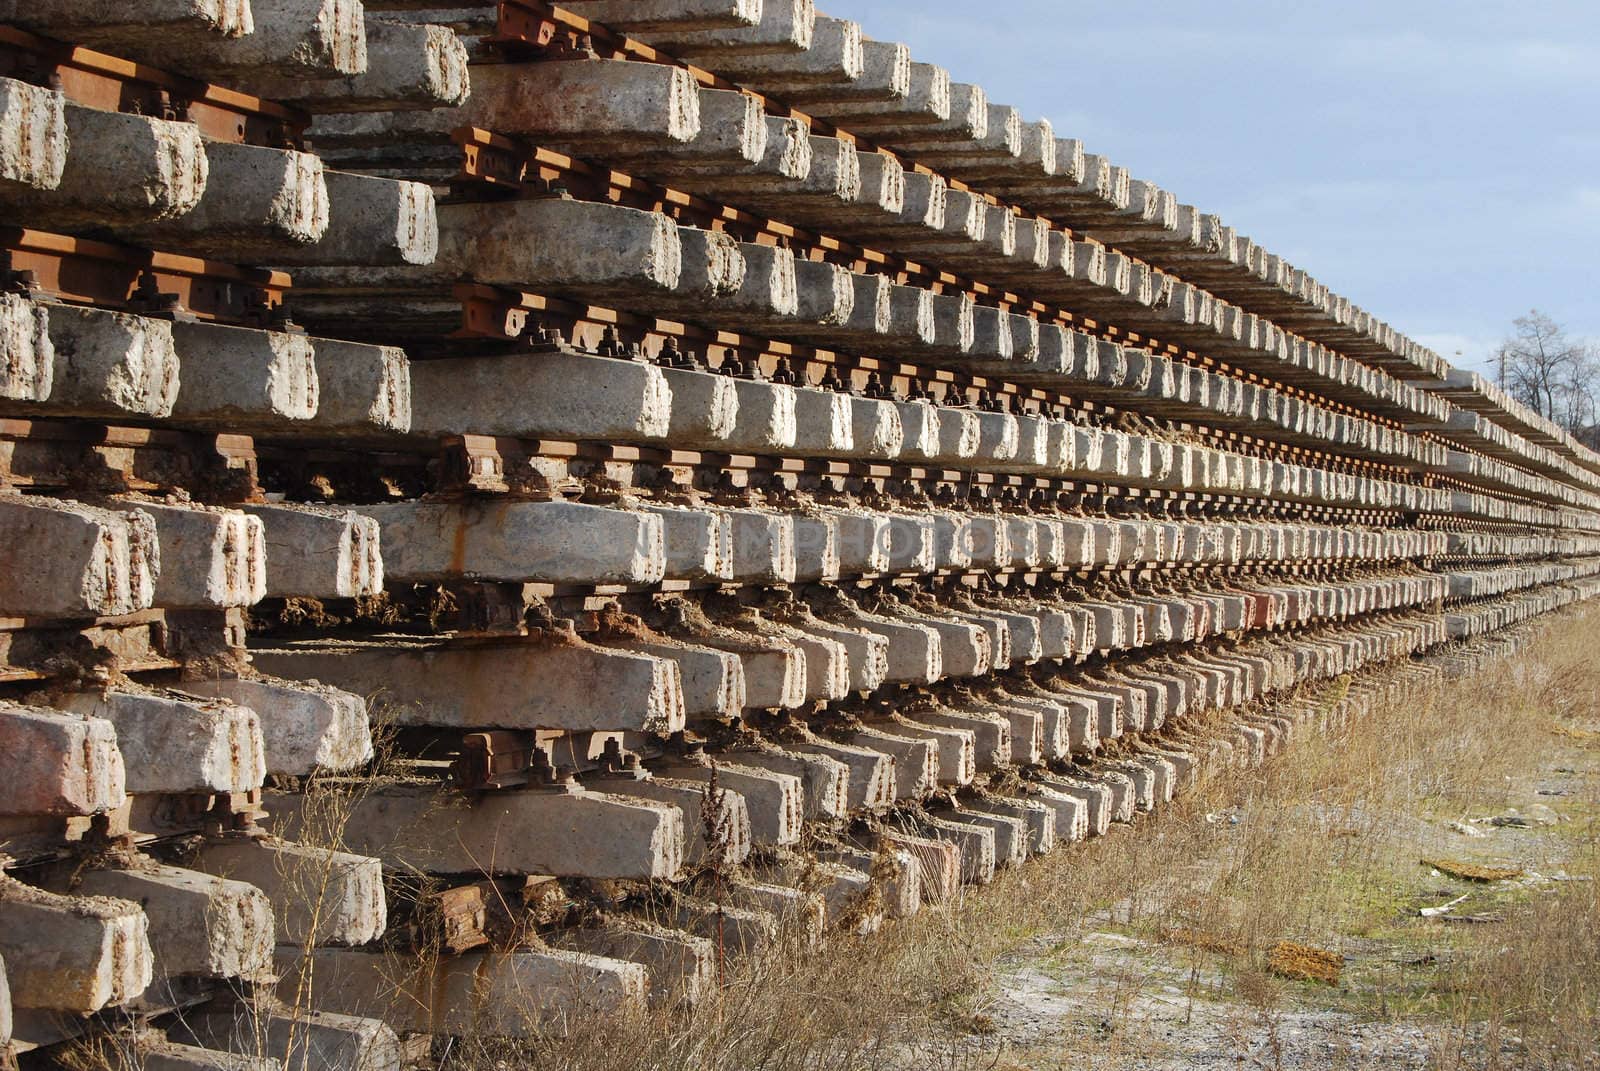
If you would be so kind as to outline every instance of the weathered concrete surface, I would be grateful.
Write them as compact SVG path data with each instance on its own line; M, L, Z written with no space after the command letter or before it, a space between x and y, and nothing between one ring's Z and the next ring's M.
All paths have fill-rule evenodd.
M741 250L741 243L729 233L690 226L678 226L682 265L673 299L689 302L710 302L736 293L744 283L748 268Z
M308 424L319 435L377 436L390 432L404 433L410 430L411 416L409 361L400 347L362 344L321 338L314 341L315 361L319 388L318 409Z
M208 609L251 606L266 596L267 551L262 521L241 511L188 504L176 505L140 501L137 507L154 518L165 565L156 583L155 602L162 607Z
M244 510L263 524L267 559L266 592L275 597L353 598L375 594L383 589L385 564L380 545L381 531L377 521L349 509L295 503L244 506Z
M889 567L890 518L883 514L840 510L831 514L835 529L836 551L841 575L854 575L883 572Z
M644 1007L650 976L643 964L560 948L505 952L471 952L456 956L418 958L352 949L319 949L309 952L308 974L317 981L319 1005L340 1013L368 1017L405 1031L484 1037L535 1036L581 1014L620 1013ZM293 981L303 961L296 955L284 957L281 967L291 980L282 986L282 997L293 998Z
M737 432L739 413L739 392L736 383L727 376L694 370L658 366L667 384L672 400L667 439L676 446L684 449L733 450L740 448L729 439ZM694 233L691 228L682 228L680 234ZM688 263L686 242L686 269Z
M976 710L967 711L937 707L931 709L919 707L907 711L906 716L912 720L925 725L962 729L972 734L975 766L979 772L1000 768L1012 764L1013 758L1011 720L992 712ZM1027 748L1019 748L1015 757L1020 762L1030 761Z
M846 102L872 102L890 106L906 99L910 91L912 68L909 48L904 44L863 39L860 44L861 56L861 70L858 76L848 81L784 91L785 98L804 108L817 103ZM848 33L848 28L836 25L842 21L819 16L814 31L825 36Z
M789 620L789 627L823 639L831 640L843 646L847 656L848 682L850 691L872 692L882 684L887 677L889 642L886 637L869 630L842 626L814 618Z
M0 955L5 961L13 1006L84 1015L142 994L153 978L152 953L146 934L148 923L139 906L126 900L58 895L0 877Z
M633 442L665 438L669 430L672 398L665 379L658 368L628 361L564 354L536 354L527 359L469 358L420 361L412 365L413 429L421 434L442 435L466 433L573 439L608 439Z
M69 714L43 707L0 701L0 751L9 756L7 777L0 781L0 814L69 816L99 813L121 806L125 798L125 768L113 725L106 720Z
M730 168L744 169L760 163L765 158L769 130L762 102L755 97L735 91L701 88L698 97L700 124L697 134L685 143L653 147L647 150L611 156L621 164L642 174L669 177L683 174L717 176Z
M672 168L677 182L709 196L725 196L735 202L790 191L810 199L832 195L836 200L843 197L837 186L847 177L825 157L816 177L812 176L819 148L826 152L828 145L814 146L807 126L799 120L765 115L763 149L757 159L743 164L705 164L675 161ZM835 150L834 157L842 157L842 150Z
M369 20L365 24L367 66L363 72L330 78L311 79L252 74L249 86L256 95L315 112L449 108L465 103L471 92L467 47L450 27Z
M59 185L65 168L68 149L65 114L65 99L62 93L9 78L0 79L0 198L7 198L21 191L55 190Z
M731 577L732 549L728 518L720 512L667 505L650 504L640 508L662 521L665 558L665 576L675 579L727 579Z
M737 379L734 386L737 403L735 426L724 448L760 453L785 451L794 446L797 430L796 403L797 391L791 385Z
M132 1057L144 1071L274 1071L281 1066L274 1060L223 1052L174 1042L153 1031L149 1034L139 1036L133 1046Z
M207 842L184 861L190 868L245 883L260 889L271 901L278 944L361 945L380 937L387 922L382 870L379 859L274 839L241 837Z
M1045 854L1052 850L1057 840L1055 809L1035 800L1013 797L993 796L964 803L968 811L1021 822L1025 834L1022 849L1024 857Z
M0 0L0 20L93 47L134 42L140 44L165 43L169 48L191 37L202 40L214 37L236 38L253 31L254 25L250 4L243 0L127 0L111 7L87 6L72 0Z
M986 631L974 623L954 620L943 616L931 616L909 608L895 613L895 621L919 624L933 629L940 636L941 668L945 677L977 676L987 672L993 663L994 650L992 641Z
M943 810L937 818L923 818L915 827L925 837L954 846L960 852L960 881L966 884L987 884L993 880L997 863L995 831L990 825L948 820L953 812Z
M741 750L724 754L722 758L742 766L750 766L798 777L802 784L804 813L807 819L821 817L843 817L849 810L849 767L837 759L821 754L810 754L773 748L769 750Z
M61 230L146 223L182 216L196 207L206 189L208 168L204 144L195 125L132 114L102 111L69 103L65 105L65 137L68 144L81 146L78 152L68 150L58 183L47 188L11 185L4 193L12 208L27 211L31 225Z
M894 758L879 751L817 738L789 745L789 750L801 755L812 755L832 759L844 765L848 769L847 789L849 809L877 809L889 806L895 801L896 776Z
M341 265L394 266L426 266L434 262L439 250L439 231L436 205L431 188L423 183L323 169L322 178L328 205L328 222L316 243L273 252L274 265L336 266Z
M406 582L472 577L495 581L612 584L653 583L665 576L664 526L660 517L649 512L561 501L535 502L488 499L460 503L413 502L361 507L362 514L376 521L383 531L385 576Z
M810 47L802 52L762 54L732 54L718 59L718 67L739 81L770 92L791 92L805 88L853 82L861 78L865 70L860 24L844 20L827 18L819 15L814 22Z
M542 643L531 641L474 645L397 640L315 643L254 651L255 665L264 671L301 680L317 680L382 700L397 724L489 728L531 728L671 732L683 726L683 703L676 662L574 641Z
M916 684L928 684L940 679L943 673L942 645L938 632L920 623L904 621L859 611L849 615L840 615L839 620L853 628L857 628L881 637L887 642L884 679L890 682Z
M822 390L800 389L795 392L796 431L794 449L806 456L851 456L854 452L852 408L850 395Z
M771 912L745 904L718 903L707 899L678 895L668 908L665 919L669 924L718 942L728 954L739 956L755 956L766 950L778 935L778 920Z
M84 894L128 900L140 904L149 923L148 936L154 959L154 974L157 981L184 976L251 979L271 969L274 929L270 903L263 892L251 885L180 868L149 863L131 869L86 869L77 875L76 889Z
M183 691L203 696L223 698L256 711L261 725L268 773L305 776L319 769L348 770L370 760L374 751L365 702L360 696L318 684L248 678L206 677L183 682Z
M707 785L714 784L745 799L752 843L767 845L786 845L798 842L803 820L803 792L801 779L794 775L758 767L746 767L719 758L715 763L715 773L711 764L675 763L662 764L659 768L664 777Z
M363 7L357 0L250 0L253 30L236 38L184 39L181 49L170 50L156 45L142 51L156 64L188 73L231 82L246 81L255 73L294 78L326 78L363 73L368 65Z
M54 384L54 347L49 332L49 307L15 294L0 294L0 399L16 402L43 402L49 398Z
M638 297L656 291L667 293L677 288L682 272L682 248L676 224L660 213L607 204L553 197L493 204L452 204L438 208L439 252L431 267L405 271L402 276L444 282L468 276L481 282L504 286L578 292L588 298L609 294ZM359 280L362 273L351 269L332 278Z
M993 838L994 864L996 868L1020 866L1027 860L1028 832L1026 824L1021 820L1001 815L959 809L938 812L938 821L947 827L954 826L972 830L982 830L991 833Z
M1027 798L1051 809L1054 814L1054 830L1057 843L1073 843L1086 839L1090 832L1090 805L1087 797L1073 795L1045 785L1028 785Z
M36 496L0 495L0 614L16 616L63 617L117 616L151 607L161 567L154 517L139 510L115 511ZM51 548L51 554L40 558L34 551L42 546Z
M896 735L932 741L936 746L937 777L941 784L960 786L971 783L976 773L975 760L974 733L968 729L924 724L912 718L897 717L877 726Z
M743 583L765 584L794 581L797 567L793 519L786 515L757 510L731 509L723 511L728 519L732 554L729 575Z
M961 878L962 852L956 844L918 836L904 829L898 829L881 835L879 851L887 850L895 855L911 859L913 868L917 875L915 883L922 902L932 904L950 903L958 894Z
M687 58L702 56L713 57L741 52L752 53L796 52L808 49L813 41L815 13L813 0L767 0L762 4L759 17L753 25L700 30L657 30L643 34L653 43L676 56Z
M803 947L815 947L822 939L827 904L819 890L803 890L775 882L755 881L739 876L726 884L726 899L738 907L770 916L782 931Z
M851 849L820 849L816 854L823 863L847 867L850 871L870 875L886 874L881 891L884 912L892 919L908 918L919 910L923 899L921 867L918 858L903 848L892 847L885 839L877 852ZM957 884L954 869L955 854L952 850L948 856L952 864L950 883L952 888ZM926 842L942 857L941 846Z
M806 672L805 698L812 701L840 699L848 694L850 688L849 659L846 647L833 639L809 633L783 625L774 625L771 630L773 634L794 645L804 655Z
M455 113L440 113L452 127L465 122L508 135L534 137L545 143L570 148L612 152L684 144L700 133L699 88L686 69L666 65L615 60L578 59L530 64L492 64L473 67L470 99Z
M737 717L746 705L744 664L738 655L711 647L679 641L662 635L650 639L630 638L607 638L609 646L672 661L677 664L682 687L684 713L687 718L710 717Z
M742 794L729 790L710 792L701 781L656 776L638 777L631 775L596 780L597 789L618 797L630 797L670 807L681 817L684 834L683 863L692 868L715 863L731 865L744 861L751 849L751 827L748 807Z
M592 927L575 927L543 935L544 940L555 947L643 965L649 973L648 1001L653 1008L670 1007L680 1002L691 1007L711 994L716 983L716 947L710 939L630 920L626 923L610 922Z
M836 519L831 513L796 514L793 518L796 558L796 579L803 581L819 581L837 579L839 575L839 560Z
M763 3L759 0L574 0L570 7L574 12L594 21L620 30L644 33L751 29L763 19Z
M293 1009L277 1003L267 994L252 1000L215 999L199 1007L188 1009L168 1031L174 1039L200 1046L273 1061L275 1066L337 1069L341 1071L401 1071L401 1043L393 1030L379 1020L308 1009Z
M252 791L262 785L266 772L264 741L256 711L230 702L189 697L179 693L153 693L113 690L102 693L80 692L56 695L52 705L79 715L108 722L115 730L116 745L122 756L128 793L227 793Z
M312 341L302 334L198 322L181 322L172 324L173 339L182 370L173 415L179 422L226 426L230 431L261 427L276 428L311 419L317 412L320 394Z
M193 207L161 223L131 229L128 236L159 248L182 249L186 254L249 262L271 261L278 250L293 250L320 240L328 225L329 207L321 159L313 153L208 140L204 145L207 175L204 189Z
M54 416L112 417L167 417L172 411L178 394L180 375L179 362L171 325L164 321L101 309L58 305L39 308L48 325L49 350L54 355L46 385L39 412Z
M935 741L901 734L883 727L864 727L850 734L849 743L853 746L882 754L892 759L895 781L894 800L917 800L925 797L935 790L938 784L939 762L938 746Z
M886 100L815 100L806 107L808 112L834 121L851 130L870 130L885 126L897 127L949 121L951 113L950 75L946 69L928 63L906 62L905 94ZM882 42L863 41L864 61L869 65L883 65L888 58L899 63L898 55L885 55L885 50L896 47Z
M435 873L531 875L644 879L673 877L682 866L686 825L679 809L604 792L532 789L485 793L471 800L430 786L403 785L378 789L353 800L343 836L347 850ZM300 797L267 794L265 805L286 838L296 840L303 823Z
M805 653L790 641L740 631L692 630L684 633L684 638L735 654L740 660L745 678L745 707L751 709L776 709L800 707L805 701L807 672Z
M856 933L872 933L881 927L884 912L883 905L871 902L876 892L872 879L872 866L862 868L827 859L796 861L788 859L757 869L778 896L805 890L816 890L810 895L795 899L794 906L802 913L819 911L821 925L838 926L854 921Z

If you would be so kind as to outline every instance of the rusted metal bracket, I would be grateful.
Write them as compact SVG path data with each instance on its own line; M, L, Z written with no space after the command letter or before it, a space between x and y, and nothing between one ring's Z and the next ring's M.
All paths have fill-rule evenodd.
M461 790L472 792L555 782L555 771L544 748L540 746L534 733L505 730L466 734L461 741L460 753L451 765L452 782Z
M64 301L126 310L147 315L189 317L259 326L274 325L291 279L283 272L242 268L222 262L15 227L0 227L0 252L12 274L27 280L32 292Z

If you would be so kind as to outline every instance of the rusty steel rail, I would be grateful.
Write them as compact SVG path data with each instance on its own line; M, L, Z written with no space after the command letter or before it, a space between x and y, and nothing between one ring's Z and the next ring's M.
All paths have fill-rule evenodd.
M106 307L149 315L181 316L262 326L275 322L291 279L284 272L242 268L223 262L16 227L0 227L0 286L32 296Z

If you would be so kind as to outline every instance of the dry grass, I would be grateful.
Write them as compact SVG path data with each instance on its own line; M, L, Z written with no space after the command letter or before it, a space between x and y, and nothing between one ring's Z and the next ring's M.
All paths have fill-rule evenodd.
M606 1071L995 1066L1006 1036L994 999L996 981L1020 965L1058 965L1082 956L1086 935L1107 930L1150 939L1152 959L1188 972L1190 998L1232 1001L1278 1046L1275 1020L1292 1009L1322 1007L1361 1019L1424 1024L1432 1061L1448 1067L1585 1067L1600 1059L1600 919L1593 882L1557 882L1493 904L1507 919L1503 924L1463 927L1417 917L1417 908L1454 897L1416 864L1448 842L1447 824L1500 813L1522 801L1529 783L1558 754L1582 757L1583 747L1530 730L1552 722L1576 729L1600 722L1600 671L1588 652L1600 612L1547 627L1536 651L1326 737L1306 738L1261 771L1218 776L1153 821L1055 854L966 893L958 904L892 925L876 935L834 937L823 947L733 967L720 996L690 1013L619 1020L529 1044L457 1043L448 1063ZM1136 964L1068 991L1105 1036L1096 1066L1149 1066L1138 1041L1117 1031L1136 1017L1151 975ZM1568 874L1599 873L1592 821L1581 838L1565 827L1528 836L1561 839ZM1312 984L1272 976L1283 942L1313 946L1298 961ZM1057 1066L1031 1052L1017 1067Z
M1329 951L1290 941L1279 941L1268 950L1267 959L1268 972L1277 976L1294 980L1323 982L1333 986L1339 983L1344 963L1343 957Z

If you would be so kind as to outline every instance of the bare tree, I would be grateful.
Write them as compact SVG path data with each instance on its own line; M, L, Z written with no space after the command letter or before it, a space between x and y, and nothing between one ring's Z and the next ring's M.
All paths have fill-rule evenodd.
M1499 385L1520 401L1575 434L1589 431L1597 421L1597 394L1600 390L1600 353L1591 341L1569 337L1563 325L1535 309L1514 321L1514 334L1503 343L1497 355Z

